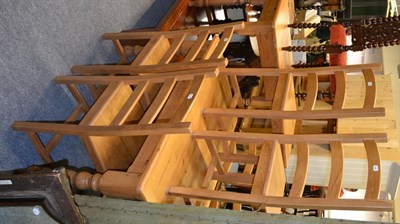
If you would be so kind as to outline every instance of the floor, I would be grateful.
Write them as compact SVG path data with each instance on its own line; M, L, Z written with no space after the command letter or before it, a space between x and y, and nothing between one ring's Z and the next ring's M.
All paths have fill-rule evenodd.
M127 29L135 28L154 27L172 4L175 0L91 0L83 1L77 0L59 1L0 0L0 71L2 83L0 90L0 101L1 105L0 114L2 121L0 125L0 170L14 169L42 163L33 146L25 134L12 131L10 127L15 120L63 120L72 110L75 102L65 87L53 83L52 79L57 75L69 75L71 65L116 62L116 55L111 42L103 41L100 36L105 32L116 32ZM52 154L53 160L68 159L70 165L82 167L92 165L82 145L77 137L67 135Z

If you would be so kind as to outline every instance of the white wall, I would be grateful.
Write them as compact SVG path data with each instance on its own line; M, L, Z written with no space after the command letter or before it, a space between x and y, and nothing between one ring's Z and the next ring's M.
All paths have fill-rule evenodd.
M353 211L333 210L327 210L329 211L325 211L325 217L335 219L357 220L361 221L390 222L391 220L390 214L386 212L379 212L357 211ZM343 199L348 198L356 198L363 199L365 194L365 190L361 189L356 192L352 192L345 190L344 189L344 194L342 197Z

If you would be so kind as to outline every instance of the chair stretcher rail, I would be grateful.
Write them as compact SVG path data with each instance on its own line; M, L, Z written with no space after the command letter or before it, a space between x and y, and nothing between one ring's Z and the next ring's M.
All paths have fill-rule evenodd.
M65 134L70 135L93 136L132 136L155 135L189 133L191 132L190 128L191 124L190 122L172 123L143 124L125 125L97 126L81 125L60 123L60 124L55 123L41 122L15 122L12 126L13 129L17 131L37 132L54 133Z
M169 195L178 196L189 198L192 198L223 201L237 203L249 204L257 206L282 207L297 208L322 209L347 210L377 211L393 211L393 202L389 200L375 200L353 199L304 198L298 198L282 197L247 194L241 193L216 191L201 189L197 189L182 187L170 187L168 191Z

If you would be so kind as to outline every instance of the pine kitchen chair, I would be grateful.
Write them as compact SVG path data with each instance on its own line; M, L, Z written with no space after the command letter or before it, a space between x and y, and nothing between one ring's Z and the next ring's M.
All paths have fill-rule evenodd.
M78 78L89 78L84 76L63 76L56 79L58 83L78 85L83 84L103 84L108 86L94 104L89 109L81 121L61 123L39 122L25 122L17 121L12 126L15 131L26 131L45 162L52 162L50 154L57 142L52 139L46 146L40 139L38 133L52 133L57 140L64 135L77 135L81 137L91 158L99 173L91 174L83 172L79 173L69 172L72 185L82 189L92 189L110 197L147 200L136 190L149 166L153 166L153 160L158 159L157 154L162 153L167 150L172 150L172 153L166 153L169 157L180 151L191 151L184 147L175 149L173 139L177 139L183 144L186 135L174 135L185 133L189 134L192 127L196 127L196 117L201 115L199 105L217 105L226 106L222 92L217 90L220 86L216 77L216 67L212 71L204 72L187 71L181 76L174 73L170 74L139 76L105 76L83 81ZM152 83L161 83L162 87L153 101L144 113L136 113L135 109L146 88ZM183 88L177 88L177 82L189 82ZM164 147L169 144L173 144L173 147ZM176 175L176 168L173 173ZM161 165L156 163L156 167Z
M249 205L257 209L262 209L270 207L290 208L325 209L352 210L393 211L393 201L379 198L381 182L381 162L377 142L386 142L387 138L385 133L343 134L317 134L295 135L268 134L218 131L192 131L192 137L207 145L212 156L209 164L209 168L203 179L203 184L201 188L197 188L181 186L171 186L168 191L170 196L183 197L187 203L195 203L201 198L205 206L209 206L209 201L226 202ZM344 161L342 145L349 143L364 143L366 151L368 164L368 178L366 188L366 194L364 199L339 199L340 190L345 187L342 182L344 170ZM309 148L310 144L329 144L331 153L331 168L326 198L303 198L302 196L306 182L309 163ZM291 189L288 197L283 197L283 190L286 179L283 164L271 165L280 151L279 145L288 143L295 145L298 151L296 170ZM215 182L243 187L248 189L247 193L230 192L221 190L215 188ZM234 149L238 143L248 145L248 147L257 149L251 154L239 153ZM229 168L232 163L247 164L242 172L230 172ZM216 145L222 145L223 152L216 151ZM398 183L398 172L394 176L397 180L392 180L393 183Z
M61 76L56 78L56 82L65 84L71 89L80 84L107 84L107 87L92 106L88 107L82 95L76 91L78 103L77 107L69 118L62 123L52 122L25 122L17 121L12 126L15 131L26 131L44 162L48 163L53 162L50 154L63 135L76 135L80 136L97 170L103 172L109 169L123 170L129 167L139 152L146 135L161 135L169 133L190 133L190 123L176 123L181 121L182 117L173 119L175 113L162 113L162 110L170 109L166 104L174 104L178 112L182 99L171 93L179 81L203 80L207 76L216 77L216 68L206 71L192 71L188 74L181 75L174 73L163 73L163 75L98 77L99 78L84 81L78 80L79 76ZM147 108L142 108L139 103L149 85L156 83L162 85L154 99ZM45 144L39 137L41 132L53 134L53 138ZM81 112L85 112L81 120L75 120ZM82 110L86 105L86 110ZM80 77L87 78L87 76Z
M72 72L78 74L135 74L146 73L167 72L190 69L218 66L225 66L226 60L222 56L223 52L230 40L234 31L244 28L244 22L237 22L220 25L205 26L173 31L138 31L114 33L106 33L102 36L104 40L112 40L120 57L120 61L125 61L126 65L121 62L120 65L80 65L71 67ZM132 41L134 45L136 40L148 40L145 46L135 45L134 46L128 45L122 46L121 42L126 41Z
M65 84L77 101L77 106L66 120L60 123L42 122L15 122L12 126L14 130L27 132L34 145L45 162L53 162L50 154L65 134L80 135L96 168L100 173L92 175L82 174L77 176L81 181L72 182L82 187L100 191L106 196L149 201L163 200L163 196L154 199L149 198L154 192L145 192L143 185L147 183L142 179L150 179L156 175L147 174L154 168L162 167L158 161L160 153L170 158L196 150L189 145L190 140L174 133L189 133L191 128L199 126L197 117L201 117L201 107L228 107L232 102L231 92L227 79L218 75L218 67L223 67L228 63L222 56L234 30L242 28L243 22L216 26L204 27L175 31L134 32L126 33L104 34L104 39L112 39L123 58L120 65L88 66L75 66L72 70L83 75L58 77L54 80L60 84ZM150 39L137 56L127 65L122 65L126 54L121 44L122 39ZM40 132L53 133L53 138L46 144L38 137ZM90 86L92 95L90 100L84 97L90 97L80 91L79 85ZM166 177L178 177L174 163L170 163L174 172ZM185 146L175 149L176 141ZM186 40L186 36L197 36L196 40L190 39ZM153 186L164 186L165 183L156 185L149 183ZM93 105L87 104L91 100L95 101ZM210 34L216 34L209 40ZM162 163L169 162L165 158ZM185 163L181 168L189 165ZM83 115L82 120L77 120ZM195 176L198 171L193 171Z
M247 102L248 109L234 109L241 105L231 105L230 109L224 108L205 108L203 111L204 116L225 117L251 119L271 119L272 129L267 127L252 127L251 121L244 121L250 123L249 127L242 126L241 131L249 132L270 133L277 133L274 125L278 126L278 121L296 121L291 125L285 127L291 129L286 131L291 134L298 133L322 133L324 128L327 133L336 133L336 121L338 118L353 117L370 117L385 116L385 108L377 108L375 105L377 91L376 86L374 71L381 70L381 64L364 64L360 65L334 66L310 68L292 69L258 68L227 68L221 69L221 75L227 75L231 80L235 80L237 76L258 76L263 77L278 76L282 75L298 77L306 77L307 81L306 92L306 97L302 107L296 108L291 111L286 111L285 108L271 108L272 103L256 97L247 100L240 98L240 89L234 85L231 87L234 91L234 96L240 99L234 102ZM350 88L346 85L346 73L357 72L363 74L365 93L364 102L362 108L343 108L346 97L346 88ZM333 105L326 108L315 108L318 91L318 75L335 74L337 82L336 92ZM303 125L306 120L327 120L327 125ZM287 166L290 153L290 147L286 147L286 149L282 149L285 166ZM285 94L294 94L294 87L292 82L287 84ZM286 95L276 96L272 101L282 101L285 106Z
M112 41L120 58L120 62L115 65L81 65L73 66L71 70L73 74L92 75L98 75L102 74L109 75L138 75L144 73L155 73L170 72L191 69L195 69L211 67L224 67L228 64L227 59L223 58L223 53L232 37L234 31L239 30L244 28L244 22L235 22L227 24L197 27L173 31L134 31L115 33L106 33L102 35L103 39ZM89 85L89 87L93 96L96 97L98 93L102 91L105 87Z
M222 182L249 189L251 193L258 192L262 189L264 195L283 195L285 179L284 167L288 166L283 161L289 162L289 154L280 153L281 149L278 144L294 144L298 154L295 180L293 184L294 187L290 195L301 195L305 185L298 186L297 180L305 183L306 170L309 156L308 145L303 142L295 142L310 137L316 138L312 141L320 140L324 142L317 143L331 144L332 164L343 164L343 155L341 145L335 139L329 140L338 136L354 137L358 134L346 134L331 132L324 134L314 130L311 134L304 134L300 128L302 120L338 119L348 117L376 117L385 115L385 109L375 107L376 95L376 85L373 70L380 70L382 65L376 64L339 66L323 68L291 69L236 69L226 68L221 70L221 74L229 76L253 75L264 76L276 76L283 74L298 76L304 76L308 78L307 95L304 106L297 111L282 111L259 109L211 108L203 108L203 115L206 119L210 117L225 118L243 118L280 120L287 119L297 120L298 127L293 129L294 135L264 134L272 132L261 129L255 129L250 133L242 132L236 133L226 132L210 132L203 135L196 131L192 132L193 137L201 136L199 141L203 141L202 145L206 145L209 149L212 156L209 167L202 184L203 189L199 190L196 194L205 189L212 190L219 189ZM338 80L338 88L335 102L330 110L314 109L318 87L318 75L323 75L335 72ZM362 108L343 108L346 92L345 72L362 72L365 84L365 98ZM247 142L242 148L247 149L239 155L235 154L237 151L236 146L241 140L249 138L261 140L264 136L269 138L269 142ZM227 172L232 163L245 163L243 173L233 173ZM378 151L376 144L365 141L367 152ZM260 177L267 178L270 184L262 187L255 184L260 183ZM212 200L212 201L205 200L206 205L215 205L216 198L205 198L203 194L200 198ZM257 175L257 171L253 176L254 167L269 170ZM333 195L337 195L337 189L333 187L333 183L329 183L329 189L333 190ZM333 182L334 176L344 171L333 170L331 176ZM369 160L380 157L376 154L368 156ZM291 141L279 140L281 137L285 139L291 139ZM241 206L237 203L233 203L236 208ZM248 197L243 195L236 195L235 197ZM269 211L271 210L268 205L264 205ZM261 103L255 102L255 108ZM386 136L378 133L374 136ZM309 144L317 144L310 140ZM369 191L374 187L368 186ZM185 192L190 196L189 190ZM371 193L375 197L377 193ZM365 140L359 139L361 143ZM368 136L373 137L374 133ZM371 171L370 175L375 174Z
M109 33L104 34L102 38L112 40L121 58L121 62L117 65L107 65L75 66L71 69L73 73L82 73L82 76L57 77L55 81L61 84L65 84L77 102L77 106L65 121L65 123L75 122L82 113L86 116L78 123L89 125L97 124L112 125L121 125L126 117L112 118L100 118L104 116L111 116L117 114L119 109L123 108L124 100L128 99L133 106L129 110L121 113L133 113L129 119L137 122L144 113L152 113L153 108L159 107L153 117L159 112L175 87L176 91L186 89L190 86L190 79L197 75L216 76L218 67L224 67L228 62L222 55L232 36L234 30L243 28L243 22L222 25L194 28L176 31L164 31ZM110 148L114 143L103 142L95 146L91 143L85 143L98 170L115 169L126 169L132 160L132 155L137 154L142 142L140 140L129 143L130 147L125 147L121 140L117 140L119 146L126 148L119 154L106 159L109 153L96 153L89 148L106 147ZM45 162L51 162L50 153L62 137L61 133L56 134L45 146L35 132L28 131L28 134ZM148 39L146 44L128 65L121 65L129 60L121 41L125 40L137 40ZM17 122L12 126L16 130L35 130L34 124ZM77 86L81 84L87 85L91 93L91 99L83 93ZM150 115L146 115L146 119L138 122L141 124L152 123ZM114 157L117 159L111 165L106 162ZM62 132L61 127L52 131ZM120 101L111 100L112 95ZM93 107L87 102L95 101ZM173 95L178 99L182 96ZM89 119L90 115L95 117ZM140 75L134 78L133 75ZM108 88L108 84L113 86ZM222 78L221 83L225 82Z

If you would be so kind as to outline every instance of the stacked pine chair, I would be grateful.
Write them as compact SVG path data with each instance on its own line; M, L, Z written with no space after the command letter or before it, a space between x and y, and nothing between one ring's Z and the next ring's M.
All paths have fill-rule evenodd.
M136 31L104 34L103 39L112 41L120 57L118 65L80 65L72 68L73 75L56 77L54 82L67 86L77 103L70 116L62 122L34 122L18 121L13 124L14 131L25 131L45 163L53 162L50 154L64 135L76 135L80 137L98 173L92 174L85 172L69 172L71 182L76 188L100 191L104 196L164 203L182 203L215 207L221 202L232 202L237 209L243 204L262 209L272 207L287 208L343 209L393 211L393 201L378 199L380 191L381 164L377 142L386 142L386 133L337 134L334 127L330 133L302 133L304 120L329 120L347 117L366 117L385 116L384 108L375 108L376 92L374 70L379 70L381 66L375 64L302 69L227 68L227 59L223 58L223 54L234 32L244 28L243 22L229 24L192 28L175 31ZM248 105L241 95L237 79L244 76L307 76L307 97L302 108L296 111L278 111L258 108L256 98ZM368 176L365 199L338 199L342 184L344 159L342 145L349 143L363 143L367 152ZM326 198L303 198L309 160L309 145L329 144L332 165ZM287 135L262 132L246 132L234 129L241 118L281 120L288 119L296 122L293 134ZM363 108L342 109L345 98L345 72L361 71L365 79L366 96ZM337 82L337 90L334 103L330 110L314 110L318 88L318 75L335 74ZM279 149L281 144L293 145L297 152L296 174L288 197L283 196L286 181L284 161L288 161ZM226 185L238 186L248 189L246 193L222 191ZM53 138L45 144L41 139L39 133L53 133ZM242 172L231 171L232 164L245 165ZM174 177L187 177L185 173L190 169L194 174L188 179ZM282 191L280 195L268 196L271 190ZM89 96L82 93L80 85L90 91ZM160 183L161 188L153 191L147 188L155 187ZM141 46L130 45L141 42ZM240 144L245 151L238 150ZM162 183L152 179L161 179ZM167 167L164 171L159 167Z
M373 71L381 69L379 64L367 64L365 65L335 66L322 68L294 69L270 69L260 68L236 69L226 68L221 71L220 75L235 76L257 75L262 76L277 76L284 74L307 77L307 96L301 108L296 111L280 111L256 109L260 104L257 97L252 109L244 109L230 108L226 109L216 108L206 108L202 110L205 117L219 117L263 119L290 119L295 120L294 135L268 134L256 129L247 129L253 132L193 131L192 136L200 141L206 141L212 155L209 169L205 176L202 189L198 189L183 187L170 187L169 194L190 198L203 199L202 203L212 204L213 200L234 203L234 207L240 208L242 204L251 205L255 208L268 211L269 207L290 208L324 209L357 210L393 210L392 201L378 200L381 189L381 164L377 142L387 142L386 133L338 134L335 127L325 128L329 133L315 133L301 134L303 129L307 129L301 124L306 120L326 120L326 126L329 127L332 119L351 117L375 117L384 116L385 112L384 108L375 108L376 92L376 85ZM343 144L349 143L363 143L366 151L368 164L368 176L365 199L338 199L343 187L344 165ZM320 145L323 144L328 145L331 156L331 170L325 198L302 198L306 183L310 154L309 149L311 145ZM276 186L277 175L285 178L284 169L278 170L273 164L277 158L284 159L282 154L279 154L281 144L292 144L296 150L297 158L295 174L288 197L267 196L269 191L274 188L283 186ZM346 72L360 71L364 77L365 83L365 96L363 108L343 108L346 94L346 85L345 78ZM330 110L322 110L314 109L317 97L318 87L318 76L334 73L338 84L333 104ZM237 186L246 189L250 194L232 192L214 191L213 181ZM233 163L245 164L242 173L232 173L228 171ZM398 183L398 165L394 164L392 168L394 183ZM236 148L238 144L247 149L247 153L238 152ZM217 145L221 146L223 152L218 152ZM395 195L395 188L391 188L391 193ZM387 203L386 209L383 203ZM284 167L283 164L277 167Z

